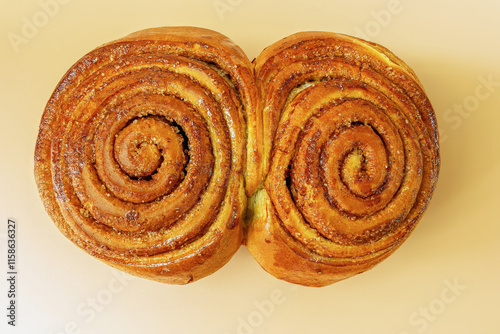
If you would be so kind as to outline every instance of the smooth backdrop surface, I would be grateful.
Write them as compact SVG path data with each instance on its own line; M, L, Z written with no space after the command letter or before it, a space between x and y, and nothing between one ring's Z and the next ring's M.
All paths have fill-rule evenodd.
M500 19L500 1L457 1L405 0L347 1L194 0L190 1L1 0L0 5L0 309L0 333L230 333L382 333L386 334L445 333L498 333L500 304L500 195ZM43 108L60 78L75 61L95 47L140 29L165 25L194 25L216 30L229 36L253 59L266 46L294 32L308 30L325 30L360 36L388 47L412 67L422 82L435 108L441 132L442 167L438 186L428 211L411 237L393 256L369 272L325 288L318 289L297 287L279 281L264 272L243 246L226 267L209 277L189 286L171 286L131 277L115 271L81 251L58 232L46 214L39 199L33 177L33 149ZM7 325L7 218L14 218L18 224L18 303L16 328Z

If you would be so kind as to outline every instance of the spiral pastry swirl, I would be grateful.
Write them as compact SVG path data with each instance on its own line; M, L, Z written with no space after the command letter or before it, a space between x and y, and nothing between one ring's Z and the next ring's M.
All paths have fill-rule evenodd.
M368 270L391 254L411 233L425 210L436 184L440 164L436 119L431 105L414 72L390 51L378 45L351 37L332 33L306 32L290 36L264 50L255 62L255 74L262 103L257 117L262 120L264 141L262 149L265 178L264 184L249 201L250 220L246 245L262 267L276 277L294 283L312 286L323 286Z
M239 47L226 37L213 31L191 27L170 27L143 30L97 48L78 61L63 77L50 99L43 114L35 152L35 177L45 208L61 232L76 245L107 264L135 275L167 283L185 284L207 276L227 263L243 242L262 267L276 277L294 283L311 286L324 286L370 269L394 252L409 236L424 213L436 185L440 164L437 125L434 111L415 73L390 51L376 44L335 33L305 32L290 36L266 48L252 64Z
M180 27L143 30L98 48L83 57L67 72L52 95L43 114L35 155L35 174L40 193L47 210L59 229L73 242L92 255L113 266L132 274L163 282L181 284L197 280L214 272L226 263L240 246L243 237L242 214L246 204L244 177L246 173L246 134L255 128L247 129L246 122L257 100L251 64L242 51L226 37L213 31L197 28Z

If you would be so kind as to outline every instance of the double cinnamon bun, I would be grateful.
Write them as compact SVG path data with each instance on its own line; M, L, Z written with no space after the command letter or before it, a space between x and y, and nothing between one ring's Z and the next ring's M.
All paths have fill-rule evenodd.
M308 286L324 286L370 269L395 251L410 234L426 209L436 184L439 170L439 148L435 114L421 84L413 71L390 51L376 44L336 33L310 32L294 34L266 48L252 63L238 46L227 37L210 30L191 27L169 27L144 30L104 45L88 53L71 67L58 84L43 113L35 153L35 177L45 208L61 232L76 245L103 262L134 275L166 283L185 284L207 276L227 263L243 243L263 268L279 279Z

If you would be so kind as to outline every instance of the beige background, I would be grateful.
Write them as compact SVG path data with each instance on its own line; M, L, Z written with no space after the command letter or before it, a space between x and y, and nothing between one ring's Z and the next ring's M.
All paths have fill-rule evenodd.
M420 0L335 1L207 0L191 1L1 0L0 13L0 307L0 333L314 333L455 333L498 333L500 304L500 199L498 190L500 186L500 1L442 1ZM214 29L229 36L253 58L267 45L294 32L304 30L324 30L364 36L391 49L413 68L423 83L436 111L442 135L442 167L438 187L429 209L411 238L390 258L369 272L325 288L317 289L297 287L278 281L259 268L243 246L230 263L214 275L188 286L170 286L122 275L84 253L63 238L46 215L38 197L33 178L33 150L39 121L45 104L60 78L73 63L96 46L140 29L164 25L194 25ZM14 330L6 324L6 217L18 220L18 327Z

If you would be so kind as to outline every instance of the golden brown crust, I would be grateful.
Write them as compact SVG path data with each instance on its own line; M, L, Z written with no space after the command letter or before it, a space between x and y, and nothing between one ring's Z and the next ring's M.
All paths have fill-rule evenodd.
M405 63L384 47L352 37L328 32L303 32L292 35L266 48L252 65L241 49L225 36L210 30L192 27L166 27L143 30L106 44L90 52L69 69L53 93L42 116L35 154L35 175L40 194L48 213L65 236L85 251L112 266L135 275L167 283L185 284L209 275L225 264L241 245L245 234L247 248L265 270L280 279L307 286L324 286L370 269L395 251L412 232L425 210L436 185L440 164L437 126L434 111L416 75Z
M287 37L264 50L254 62L256 79L262 99L262 109L257 111L264 127L264 144L262 150L265 178L264 187L249 200L249 222L247 234L247 247L263 268L278 278L294 283L311 286L327 285L369 269L390 255L411 233L427 206L435 186L439 169L439 155L437 125L433 109L413 71L390 51L378 45L347 36L323 32L303 32Z
M42 118L35 154L35 175L40 194L48 213L65 236L84 250L108 264L135 275L163 282L181 284L195 281L214 272L226 263L240 246L243 236L241 221L246 202L244 177L246 173L246 121L256 102L253 76L251 64L242 51L226 37L210 30L187 27L147 29L95 49L77 62L63 77L49 101Z

